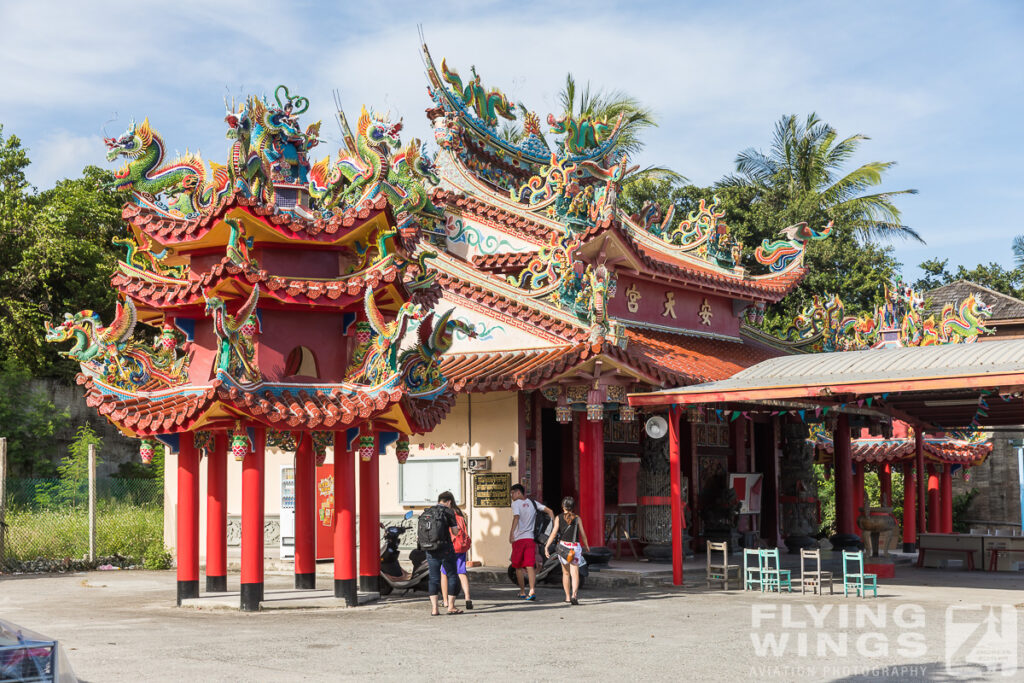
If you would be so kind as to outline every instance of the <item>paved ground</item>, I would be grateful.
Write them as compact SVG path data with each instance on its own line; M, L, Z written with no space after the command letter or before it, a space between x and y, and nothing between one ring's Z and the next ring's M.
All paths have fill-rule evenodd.
M0 616L61 640L80 679L90 681L150 680L269 681L363 679L436 680L443 676L529 680L678 680L682 677L706 680L941 680L957 678L1024 680L1024 645L1012 653L1024 636L1024 576L901 568L897 579L884 583L877 599L708 591L691 572L686 588L633 588L627 592L596 589L582 593L579 608L561 604L561 590L542 587L538 604L518 602L512 586L477 585L474 611L458 616L429 617L425 596L398 598L360 609L282 610L246 614L225 610L175 609L173 572L101 572L56 576L0 577ZM1008 679L964 662L982 652L989 662L1009 653L1020 669ZM290 576L270 576L267 591L290 589ZM951 641L954 669L946 672L947 639ZM965 610L971 604L1000 607L993 612Z

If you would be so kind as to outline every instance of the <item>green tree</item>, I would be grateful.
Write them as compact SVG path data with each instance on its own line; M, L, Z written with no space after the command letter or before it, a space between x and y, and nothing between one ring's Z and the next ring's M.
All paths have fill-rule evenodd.
M54 449L53 438L56 432L65 426L69 418L67 411L58 411L42 391L32 388L30 372L12 357L0 362L0 435L8 439L8 461L11 477L50 477L55 472L50 460Z
M997 263L981 264L969 269L961 265L952 274L948 269L948 259L933 258L923 262L918 266L925 274L914 283L915 288L925 292L956 281L965 280L1017 298L1024 298L1024 266L1008 269Z
M64 504L76 507L86 503L88 494L87 486L89 473L88 468L88 451L90 445L95 446L97 450L96 464L99 465L99 451L102 441L89 424L78 426L75 438L69 447L69 454L63 458L58 468L59 477L58 494Z
M70 378L77 369L74 364L60 357L54 345L45 343L43 325L46 320L59 321L64 313L87 309L97 311L107 323L112 318L116 295L108 283L119 253L111 243L111 238L123 230L120 214L123 196L105 191L103 186L111 180L110 173L93 166L87 167L80 178L60 181L55 187L40 193L32 193L23 173L30 163L27 152L14 135L4 139L0 128L0 360L16 359L35 376Z
M750 147L736 157L736 174L725 177L718 185L752 187L758 191L757 201L772 204L776 216L783 221L775 229L806 221L813 228L832 220L841 230L864 240L899 237L923 241L914 230L900 223L901 215L893 200L898 196L917 193L914 189L868 193L866 191L882 184L883 175L897 162L869 162L849 171L844 168L855 155L861 142L870 139L860 133L840 140L836 130L812 113L801 122L796 115L783 116L776 124L772 143L767 153Z

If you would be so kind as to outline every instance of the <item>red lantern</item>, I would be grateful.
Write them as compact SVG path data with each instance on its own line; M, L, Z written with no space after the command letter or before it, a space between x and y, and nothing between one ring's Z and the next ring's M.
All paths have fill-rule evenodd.
M147 465L152 463L156 445L154 440L150 439L143 439L140 444L140 448L139 452L142 463Z
M243 461L249 450L249 442L248 438L244 432L236 432L232 435L231 442L231 451L236 461Z
M360 439L359 453L362 460L367 462L373 459L375 447L375 440L373 436L362 436Z
M401 464L405 463L409 456L410 448L410 443L406 440L399 440L396 445L396 455L399 463Z

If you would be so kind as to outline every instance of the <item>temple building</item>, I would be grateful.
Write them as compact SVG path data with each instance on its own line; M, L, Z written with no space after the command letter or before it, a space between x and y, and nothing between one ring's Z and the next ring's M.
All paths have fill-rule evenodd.
M890 295L873 328L849 324L833 300L822 300L782 341L758 330L764 308L788 295L805 276L804 251L809 242L828 238L832 226L793 225L751 251L733 237L714 196L685 218L651 203L629 216L616 201L623 182L635 168L616 145L624 121L590 120L514 106L501 91L434 59L424 46L436 156L415 138L402 146L400 124L363 108L353 129L339 107L344 144L336 155L313 161L320 123L298 124L310 102L279 85L272 97L251 97L227 109L228 165L207 164L195 154L167 160L164 141L148 120L107 141L109 160L127 158L114 187L132 191L124 210L126 255L111 278L120 300L117 317L108 327L86 310L48 329L51 342L76 342L66 354L80 362L88 403L140 443L144 460L161 441L166 451L166 543L177 550L179 600L198 596L200 559L205 557L206 591L226 590L228 546L241 545L241 609L259 609L266 552L294 557L297 588L315 587L315 560L334 558L335 595L356 605L356 589L374 591L379 576L379 519L422 508L450 489L469 516L474 561L503 566L508 558L508 486L521 481L533 497L554 508L565 495L574 496L593 547L637 538L650 548L667 547L685 506L693 544L719 537L772 545L809 536L815 493L803 486L812 457L806 418L797 404L780 404L774 415L695 407L685 412L688 446L680 461L670 459L670 442L678 444L678 412L651 404L640 417L626 395L725 380L756 364L785 355L851 348L936 342L979 335L967 325L900 327L908 294ZM670 440L644 426L657 415L670 416ZM500 121L515 121L523 134L512 140L498 133ZM808 457L790 472L784 453L798 450ZM142 324L157 332L152 344L133 334Z

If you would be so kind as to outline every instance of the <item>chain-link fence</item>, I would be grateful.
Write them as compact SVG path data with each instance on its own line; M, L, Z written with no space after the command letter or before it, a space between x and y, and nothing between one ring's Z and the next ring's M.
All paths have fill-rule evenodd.
M3 566L9 570L43 570L79 565L89 553L89 518L87 482L68 481L59 479L7 479L5 500L6 520ZM163 494L161 482L151 479L108 478L96 480L96 563L126 566L143 563L148 554L163 553Z

